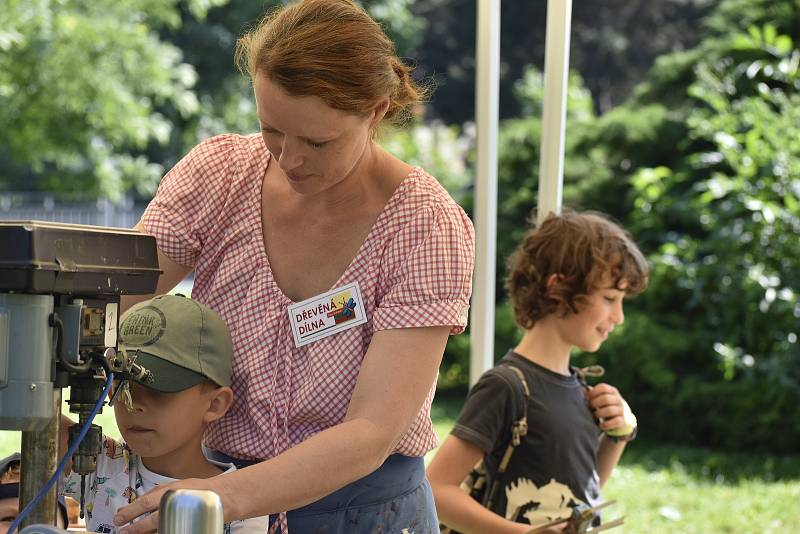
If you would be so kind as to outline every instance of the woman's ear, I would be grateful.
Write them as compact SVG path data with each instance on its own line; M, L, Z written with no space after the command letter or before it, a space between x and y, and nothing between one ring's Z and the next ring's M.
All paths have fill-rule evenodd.
M369 122L369 129L374 130L383 119L388 111L390 105L390 101L389 97L384 97L374 106Z
M210 398L207 411L203 420L207 423L210 423L219 419L225 415L231 406L233 401L233 393L231 387L219 387L209 391Z

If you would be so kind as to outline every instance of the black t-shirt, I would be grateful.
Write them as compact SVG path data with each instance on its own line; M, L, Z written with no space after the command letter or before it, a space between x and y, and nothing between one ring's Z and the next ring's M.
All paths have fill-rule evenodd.
M521 370L531 391L527 407L528 432L514 452L500 486L494 512L520 523L540 524L559 517L569 517L572 508L581 502L593 507L600 502L599 479L596 468L600 431L587 405L582 386L574 370L570 376L561 375L536 364L510 350L496 367L486 372L471 390L452 434L481 448L486 453L484 458L490 478L497 468L510 440L512 423L522 416L522 389L517 377L511 373L498 373L497 366L512 365Z

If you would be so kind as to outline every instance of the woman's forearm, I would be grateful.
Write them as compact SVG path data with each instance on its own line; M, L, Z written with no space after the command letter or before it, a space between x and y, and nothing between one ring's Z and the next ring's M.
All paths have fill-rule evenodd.
M392 437L384 435L378 426L365 419L354 419L327 429L271 459L219 477L218 483L225 510L226 521L255 517L295 509L316 501L342 487L369 474L379 467L390 453Z

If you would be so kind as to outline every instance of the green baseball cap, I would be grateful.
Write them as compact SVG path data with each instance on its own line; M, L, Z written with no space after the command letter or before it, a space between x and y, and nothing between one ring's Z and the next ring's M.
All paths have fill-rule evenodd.
M209 379L221 386L230 386L231 382L233 346L228 328L220 316L208 307L192 299L179 295L162 295L132 306L122 317L119 332L119 349L130 354L138 351L137 362L153 373L153 381L138 383L155 390L167 393L182 391Z

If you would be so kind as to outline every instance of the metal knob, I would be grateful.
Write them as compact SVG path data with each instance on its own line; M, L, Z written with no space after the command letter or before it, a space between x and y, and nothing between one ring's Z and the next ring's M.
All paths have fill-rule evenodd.
M161 497L159 509L159 525L158 530L160 534L219 534L223 532L224 524L222 504L220 497L213 491L180 489L178 490L169 490Z

